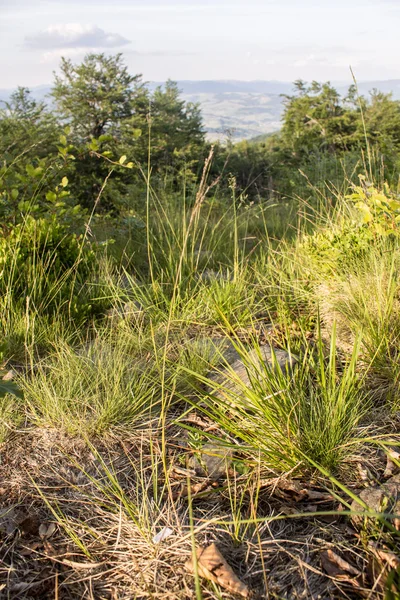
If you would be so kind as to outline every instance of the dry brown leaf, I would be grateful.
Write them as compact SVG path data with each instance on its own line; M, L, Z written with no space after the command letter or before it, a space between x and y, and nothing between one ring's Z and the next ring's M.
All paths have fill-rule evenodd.
M3 381L12 381L15 377L15 372L13 370L9 370L2 378Z
M373 542L369 542L368 546L372 550L376 557L386 564L390 567L395 569L400 566L400 557L393 552L386 549L379 548L377 544Z
M19 553L23 556L28 556L33 554L41 547L42 543L37 541L34 541L30 542L26 542L22 547Z
M200 493L205 491L211 487L210 481L208 479L204 481L196 484L195 484L190 487L190 495L193 500L196 496ZM174 492L172 496L173 499L176 500L180 498L187 498L189 495L189 491L187 486L185 484L178 492Z
M240 595L245 598L249 598L250 592L248 588L236 575L214 543L206 547L201 547L196 550L197 558L197 569L199 575L218 584L229 592ZM185 566L190 572L194 573L193 560L191 559L186 562Z
M274 492L278 497L285 498L290 497L296 501L310 500L317 501L333 501L333 496L329 493L311 489L304 483L298 480L282 479L277 480L274 488Z
M321 563L323 568L329 576L339 580L351 583L354 587L360 587L361 585L362 573L355 567L337 554L333 550L329 549L321 553Z

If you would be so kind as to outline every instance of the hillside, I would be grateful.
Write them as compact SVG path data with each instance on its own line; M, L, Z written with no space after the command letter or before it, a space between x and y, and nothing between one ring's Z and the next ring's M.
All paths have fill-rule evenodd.
M224 140L230 137L236 141L251 138L268 133L279 130L282 111L282 94L290 94L293 89L293 84L287 82L271 81L247 81L223 80L187 81L177 81L183 99L188 102L200 103L208 139L213 140ZM393 93L394 99L400 99L400 80L389 80L385 81L371 81L359 83L359 90L362 95L367 95L374 87L385 93ZM45 100L50 90L50 86L43 85L32 89L33 97L38 100ZM349 84L340 83L335 86L341 94L345 94ZM0 93L0 101L9 99L11 91L2 89ZM149 87L152 91L163 82L149 82Z

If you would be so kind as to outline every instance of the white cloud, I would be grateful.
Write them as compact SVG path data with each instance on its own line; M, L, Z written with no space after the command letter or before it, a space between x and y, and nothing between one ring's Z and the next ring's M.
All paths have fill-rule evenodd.
M63 49L55 49L57 50L43 52L40 57L40 63L43 64L53 63L55 61L60 61L61 57L68 58L76 58L81 59L88 52L96 52L97 49L91 48L67 48Z
M50 52L61 49L86 49L113 48L123 46L131 42L119 34L107 32L95 25L84 25L77 23L70 23L72 24L51 25L45 30L29 36L25 38L25 47L31 49L46 50Z

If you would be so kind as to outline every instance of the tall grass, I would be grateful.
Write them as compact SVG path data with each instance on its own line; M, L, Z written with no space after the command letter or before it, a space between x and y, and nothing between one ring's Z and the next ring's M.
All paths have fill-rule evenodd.
M111 564L131 565L130 545L122 562L119 543L123 535L141 549L141 565L162 555L152 538L157 525L174 523L176 552L193 552L219 501L228 514L220 523L238 546L253 531L263 554L259 525L262 500L261 478L276 476L322 479L337 494L341 489L346 507L357 494L346 485L347 467L372 439L361 436L360 425L378 428L372 419L377 396L384 395L383 415L397 408L398 370L398 271L399 249L396 241L366 243L361 229L347 230L352 213L338 187L324 193L311 187L309 194L320 201L314 213L306 202L290 224L297 222L285 239L275 239L286 231L285 216L294 205L240 205L232 185L232 198L221 200L205 166L200 188L193 198L162 197L153 190L147 173L147 221L138 247L133 251L129 240L120 259L96 257L95 277L80 282L75 275L72 301L80 295L99 308L80 320L63 311L64 299L48 312L48 301L62 291L65 274L58 278L54 292L42 280L51 264L34 262L35 293L22 305L12 298L21 281L15 268L8 273L7 293L0 300L4 360L17 367L17 381L24 395L23 402L6 396L0 400L0 439L25 423L53 428L83 439L95 459L93 468L71 461L84 480L86 486L72 485L76 500L92 508L97 520L112 523L101 539L94 522L81 519L85 511L62 511L46 491L41 495L53 518L86 557L96 560L112 538ZM228 480L223 491L210 485L211 503L204 506L192 483L193 471L188 467L184 433L176 425L182 426L233 450L236 472L227 469ZM96 448L131 436L133 431L141 439L121 471ZM273 351L271 364L264 362L260 343L284 347L297 363L286 369L280 367ZM223 346L226 342L243 364L246 377L231 365ZM153 584L145 573L146 584L140 593L152 594ZM186 486L176 493L178 475L183 472ZM196 576L196 593L201 597L202 581ZM355 249L350 242L355 236L364 243ZM344 331L349 337L348 348L342 344ZM216 587L212 597L222 597ZM279 517L268 515L268 523Z
M212 381L200 377L199 381L209 386L210 392L199 407L228 435L241 442L243 452L254 459L258 459L263 466L278 472L309 469L308 457L327 469L334 470L354 451L358 424L368 411L369 402L357 372L359 349L356 344L349 361L344 365L337 364L335 332L332 338L328 356L326 356L322 337L318 336L316 348L307 347L297 365L291 368L282 369L272 354L272 364L265 362L260 352L248 354L244 346L237 346L249 378L250 385L229 366L224 372L224 382Z

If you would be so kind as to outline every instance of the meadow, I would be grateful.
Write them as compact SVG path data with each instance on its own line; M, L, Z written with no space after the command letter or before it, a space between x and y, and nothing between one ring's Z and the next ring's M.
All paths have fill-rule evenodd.
M367 138L367 152L354 153L313 158L291 172L291 189L252 199L231 170L227 183L218 169L218 148L209 146L196 179L153 176L150 134L148 160L135 168L124 155L110 155L90 141L90 154L109 169L87 210L69 201L79 180L79 165L67 176L52 158L46 169L39 159L20 170L21 154L2 167L3 201L7 211L0 240L0 533L0 596L6 598L214 599L231 598L399 598L400 457L399 449L400 203L392 167L387 178ZM123 197L110 176L117 168L127 179L141 176L140 211L123 204L102 210L104 198ZM57 158L63 165L71 153L67 133L60 138ZM85 159L76 153L75 164Z

